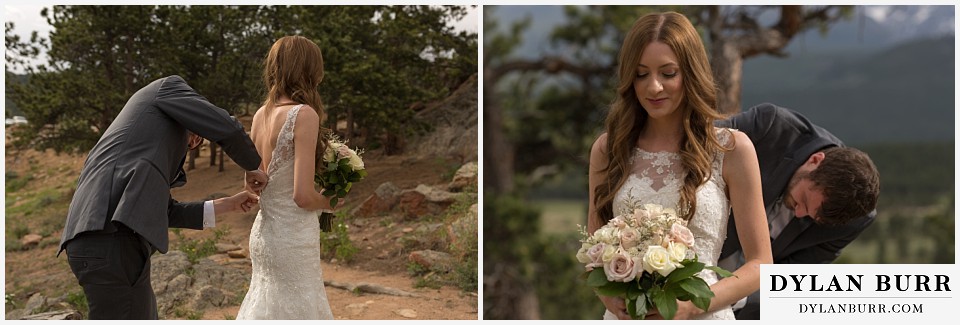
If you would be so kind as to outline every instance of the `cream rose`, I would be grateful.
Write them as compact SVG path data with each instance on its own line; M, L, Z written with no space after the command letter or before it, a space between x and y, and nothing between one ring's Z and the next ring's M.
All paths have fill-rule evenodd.
M336 161L336 155L338 151L338 148L341 147L338 143L332 142L330 142L325 151L323 157L324 161L331 162Z
M587 253L592 246L590 244L586 243L582 243L582 246L578 251L576 255L578 262L586 264L592 262L592 260L588 254Z
M671 241L683 244L688 247L694 247L695 243L694 235L692 233L688 228L678 223L674 223L671 227L669 235Z
M597 230L594 234L594 238L601 242L609 244L615 244L619 236L619 229L612 227L604 227Z
M617 248L613 245L605 245L601 257L603 263L607 263L613 259L616 254L617 250Z
M678 267L682 267L681 261L682 261L686 258L686 254L688 250L687 246L681 243L671 242L667 248L668 253L669 251L670 258Z
M631 256L621 249L614 254L612 259L604 264L604 271L608 281L627 282L635 279L639 269L636 266L636 261Z
M644 224L646 220L650 218L650 216L649 212L643 209L634 209L634 213L633 216L637 224L640 225Z
M364 163L360 157L352 150L349 151L353 154L349 156L349 164L354 171L361 170L365 169L364 164Z
M676 264L671 260L669 252L664 248L660 246L649 246L642 260L643 262L643 268L646 272L651 273L656 272L664 276L668 276L676 267Z
M588 248L585 254L589 260L588 262L593 263L602 263L602 258L604 249L607 245L603 243L598 243Z

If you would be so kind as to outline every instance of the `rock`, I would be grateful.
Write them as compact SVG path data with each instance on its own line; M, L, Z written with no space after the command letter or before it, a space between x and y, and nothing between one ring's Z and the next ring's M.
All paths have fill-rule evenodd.
M47 303L47 298L40 293L36 293L31 296L30 297L23 308L27 314L31 314L38 310L39 310L45 307Z
M35 234L28 234L21 238L21 244L23 248L26 248L38 245L43 238L41 235Z
M373 195L367 198L362 204L352 211L352 216L363 217L369 217L381 215L393 209L399 201L399 196L400 190L397 186L390 182L386 182L378 186Z
M478 204L473 204L466 215L457 218L447 226L447 235L452 251L457 252L464 252L476 246L478 234Z
M193 296L191 305L194 310L202 310L208 307L218 307L222 306L225 299L225 296L221 290L209 285L205 285L198 290Z
M230 251L227 253L229 257L234 258L246 258L248 255L246 249L242 249L238 250Z
M220 254L238 250L242 249L242 247L238 245L231 244L225 243L217 243L216 245L215 243L216 253Z
M351 304L346 306L346 308L351 315L354 316L358 316L362 314L366 309L368 306L367 304L359 303L355 304Z
M458 169L448 187L449 190L455 192L459 192L466 188L471 187L475 188L478 184L478 166L476 162L469 162Z
M417 313L413 310L411 309L400 309L393 312L403 317L412 319L417 317Z
M455 202L456 198L455 194L426 185L421 184L414 189L401 192L399 202L399 206L407 218L412 219L432 214L439 214Z
M402 232L405 233L409 233L413 231L415 229L408 227L406 227L402 229Z
M27 320L81 320L82 318L81 314L77 311L72 309L62 310L52 311L21 317L18 319ZM17 319L12 317L9 313L7 319Z
M415 118L419 121L433 126L433 132L423 135L421 139L413 139L409 142L418 144L411 149L418 155L432 158L437 157L452 159L463 162L477 160L478 154L479 121L478 116L478 74L473 74L456 89L450 96L435 104L428 104L426 108L416 113Z
M433 271L443 272L447 272L451 270L454 261L450 254L431 250L425 250L419 251L412 252L409 256L410 261L420 265L426 269Z

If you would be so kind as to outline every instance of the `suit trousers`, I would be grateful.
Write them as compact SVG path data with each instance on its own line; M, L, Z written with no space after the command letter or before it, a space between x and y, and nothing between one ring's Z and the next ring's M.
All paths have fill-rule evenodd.
M67 243L65 248L68 256L68 263L83 289L86 296L89 309L88 319L158 319L156 299L150 283L150 257L155 249L144 238L120 223L115 223L117 231L108 233L98 232L88 232L79 234Z

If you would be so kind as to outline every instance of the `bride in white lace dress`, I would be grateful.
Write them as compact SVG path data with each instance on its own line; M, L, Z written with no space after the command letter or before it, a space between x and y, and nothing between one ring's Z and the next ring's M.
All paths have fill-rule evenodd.
M265 61L264 78L269 97L254 116L251 132L251 136L263 161L262 168L267 171L269 182L260 194L260 210L251 230L249 245L252 268L252 276L249 288L236 319L333 319L323 283L320 254L318 210L330 210L329 199L314 189L313 177L316 166L316 152L323 152L324 145L318 138L321 122L325 116L316 88L323 78L323 63L319 47L308 39L296 35L279 39L272 47Z
M720 279L712 271L706 270L700 273L715 294L706 313L688 301L679 301L674 319L734 319L731 304L759 289L759 264L772 263L768 229L762 204L759 169L755 149L744 133L735 130L714 128L713 121L721 117L716 111L716 92L705 50L696 30L684 16L676 13L648 14L639 19L627 35L620 52L617 96L607 116L606 132L597 139L591 150L589 181L590 194L588 230L592 233L618 214L643 204L652 203L675 208L688 223L695 237L695 251L701 262L715 266L726 234L726 227L731 207L734 212L746 263L734 272L736 277ZM606 307L605 319L629 319L623 298L598 296ZM657 319L661 316L654 311L646 319Z

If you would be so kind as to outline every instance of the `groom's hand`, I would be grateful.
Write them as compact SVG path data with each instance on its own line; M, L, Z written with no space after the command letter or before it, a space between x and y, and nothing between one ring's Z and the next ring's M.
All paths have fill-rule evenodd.
M262 171L258 169L253 171L246 171L245 176L245 190L251 193L259 195L268 182L268 178L266 174Z
M226 213L239 211L246 212L250 211L253 207L257 205L260 197L250 192L244 191L234 195L234 196L217 199L213 201L214 205L214 211L215 215L221 215L222 213Z

